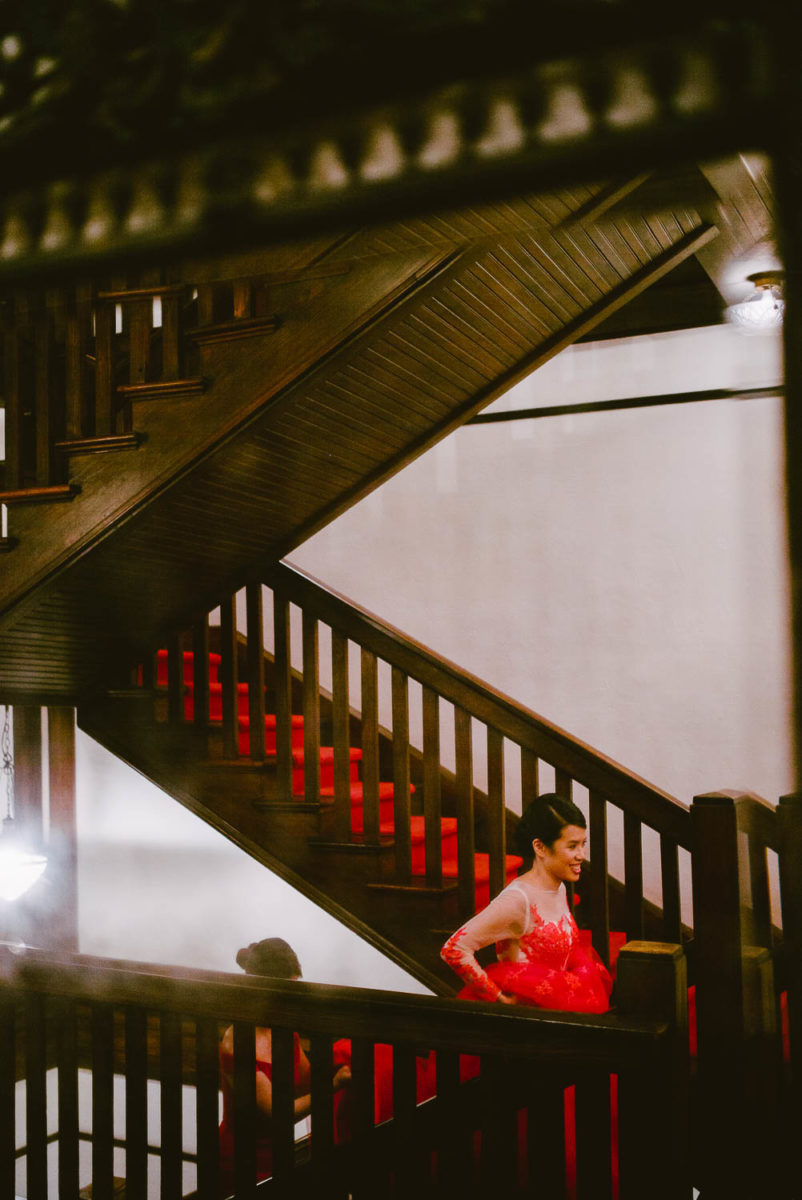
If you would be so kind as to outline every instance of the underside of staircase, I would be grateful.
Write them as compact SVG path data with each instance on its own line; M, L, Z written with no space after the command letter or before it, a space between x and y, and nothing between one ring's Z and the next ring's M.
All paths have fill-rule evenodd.
M352 846L345 847L326 833L332 826L334 771L332 747L320 746L319 802L306 799L302 715L292 716L293 767L290 794L283 794L276 773L276 717L265 714L265 759L258 763L249 758L250 740L247 682L238 685L239 761L222 757L220 655L209 654L211 735L202 738L193 730L194 698L192 654L184 652L184 725L177 726L166 721L167 653L159 652L155 690L134 690L79 708L79 725L100 743L382 951L436 993L450 995L458 981L439 958L440 946L460 921L457 892L457 819L451 815L440 818L443 880L438 887L427 886L422 774L413 770L418 782L411 784L412 885L399 889L393 882L394 819L392 778L379 783L381 846L364 843L362 752L355 743L349 753ZM489 901L489 866L487 853L478 848L475 854L475 907L481 909ZM509 853L506 858L507 880L514 878L523 860ZM383 731L383 742L389 743L389 731Z
M673 207L640 177L539 195L257 251L224 260L182 261L163 272L162 285L229 292L224 317L192 336L197 386L188 394L172 396L141 385L118 385L118 400L131 414L131 434L124 450L84 443L65 452L65 504L16 496L9 510L13 548L0 579L0 687L8 696L79 697L125 681L132 660L156 644L163 633L285 554L560 350L587 334L694 255L707 260L717 238L714 190L697 171L693 198ZM133 281L109 281L121 307L138 294ZM243 278L260 305L237 309Z

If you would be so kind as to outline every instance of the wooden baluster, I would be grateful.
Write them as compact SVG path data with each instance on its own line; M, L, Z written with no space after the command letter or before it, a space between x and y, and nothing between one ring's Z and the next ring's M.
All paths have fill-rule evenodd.
M196 1098L197 1190L198 1200L218 1200L220 1194L219 1173L219 1140L218 1133L219 1111L219 1032L217 1022L211 1018L196 1021Z
M238 280L233 282L233 316L235 320L240 319L245 319L251 316L251 308L252 286L250 280Z
M463 1084L460 1079L460 1056L452 1051L438 1050L436 1056L436 1079L437 1103L442 1107L438 1123L437 1170L438 1195L469 1195L474 1184L473 1133L465 1112L467 1084Z
M5 463L4 486L6 490L15 490L23 487L25 482L24 451L24 405L22 375L22 332L15 324L4 333L4 388L5 410Z
M474 914L476 906L475 861L475 815L473 773L472 729L470 713L456 705L454 710L455 730L455 765L458 871L458 902L460 919L464 921Z
M577 1178L577 1200L609 1200L612 1194L610 1079L608 1072L597 1070L577 1073L575 1088L576 1168Z
M643 1200L645 1178L649 1179L648 1197L670 1200L680 1197L690 1200L688 1096L689 1079L687 963L680 945L640 942L622 949L617 962L616 1007L622 1017L654 1020L669 1023L669 1039L657 1066L652 1058L621 1073L618 1082L619 1140L620 1200ZM702 1157L707 1160L712 1151L704 1134L701 1139ZM715 1171L718 1166L715 1157L709 1159L709 1169ZM699 1120L709 1120L709 1114L701 1107ZM715 1188L708 1194L720 1196Z
M752 945L772 948L772 932L771 909L766 846L757 834L750 834L748 836L748 850L751 899L751 916L752 928L745 939Z
M45 311L37 316L34 331L34 398L35 420L35 480L38 486L48 486L56 481L54 474L54 444L59 434L56 421L53 370L53 338L49 314Z
M181 313L182 291L174 288L165 291L161 296L162 314L162 351L161 378L165 381L182 379L182 344Z
M777 811L779 874L782 914L785 972L787 989L786 993L790 1039L790 1073L788 1129L802 1129L802 871L798 868L802 858L802 795L791 794L781 797Z
M305 611L302 617L303 706L304 728L304 797L307 802L318 804L320 800L321 777L320 760L320 698L318 620Z
M294 1047L292 1030L273 1026L271 1033L272 1073L272 1102L271 1133L273 1157L273 1174L277 1185L289 1179L293 1172L294 1164L294 1099L295 1095L294 1072Z
M65 339L65 390L66 436L69 440L75 440L91 434L94 430L89 400L89 386L87 357L91 332L91 317L93 292L91 284L81 282L76 285L74 296L67 309Z
M362 753L363 813L364 842L368 845L378 845L380 841L379 760L378 675L376 655L362 647L361 655Z
M152 296L142 299L138 299L125 305L123 310L127 317L129 340L129 361L128 382L134 386L147 382L150 354L153 301Z
M429 887L439 887L442 883L442 816L439 695L431 689L425 686L422 693L423 713L424 831L425 843L426 880Z
M133 1196L147 1196L148 1162L148 1082L147 1059L148 1055L147 1014L144 1009L129 1005L125 1013L125 1087L126 1189Z
M537 1081L532 1089L532 1098L527 1107L527 1152L529 1168L529 1179L535 1182L538 1190L543 1197L563 1197L566 1193L566 1135L565 1092L563 1082L546 1068L538 1068ZM543 1152L548 1145L548 1153Z
M489 885L491 898L500 892L506 884L506 821L504 775L503 736L495 729L487 727L487 765L488 787L487 836L489 859Z
M283 800L289 800L292 795L292 768L291 723L292 703L289 601L274 588L273 593L274 637L274 679L276 730L276 766L277 796Z
M678 844L666 834L662 834L660 840L662 897L663 915L663 939L668 942L681 943L682 939L678 852Z
M45 1014L44 999L41 995L28 992L25 1003L25 1055L26 1139L27 1195L30 1200L46 1200L48 1192L47 1165L47 1110L46 1079L47 1059L45 1035Z
M557 767L555 770L555 792L568 801L572 801L573 795L573 779L569 772L561 768Z
M168 718L171 724L180 724L184 722L186 688L182 638L180 634L171 634L167 640L168 698Z
M395 1138L393 1147L396 1182L400 1195L411 1195L416 1187L426 1190L426 1180L423 1174L420 1153L416 1154L417 1140L415 1136L414 1120L416 1111L416 1057L414 1049L407 1045L393 1044L393 1123Z
M624 816L625 895L625 921L628 940L637 940L643 937L643 885L641 821L626 810Z
M334 840L343 843L351 842L350 720L348 659L348 638L332 629L331 639L332 653L332 706L334 810Z
M607 830L607 801L605 797L592 789L589 796L590 874L590 915L593 946L605 963L609 966L609 886Z
M95 394L94 415L95 435L106 436L115 433L114 399L116 386L115 373L115 306L113 302L98 299L95 310Z
M259 1125L256 1097L256 1066L254 1025L235 1020L233 1027L234 1088L233 1103L234 1145L234 1192L238 1200L254 1200L256 1193L257 1156L256 1147ZM280 1038L275 1038L278 1031L273 1029L273 1105L275 1114L278 1106L278 1082L276 1078L276 1049L280 1050Z
M248 703L250 746L250 758L256 762L263 762L266 756L265 743L265 692L263 612L261 583L248 583L246 590L247 658L248 682Z
M395 870L396 882L407 885L411 879L411 822L409 731L408 678L400 669L393 666L391 675L392 699L393 772L393 796L395 855Z
M521 775L522 813L528 805L539 793L539 761L537 755L527 747L521 747Z
M18 1017L17 997L11 989L0 985L0 1181L4 1181L0 1186L6 1189L2 1194L4 1200L12 1200L14 1195L16 1127L16 1055L18 1022L23 1020L21 1009ZM4 972L7 965L7 960L3 964Z
M194 624L192 632L193 672L193 721L195 729L204 736L208 734L210 715L210 659L208 614L203 614Z
M332 1052L333 1040L330 1035L317 1034L312 1037L310 1050L311 1072L311 1126L315 1130L311 1145L312 1160L317 1186L321 1188L321 1193L334 1197L337 1195L331 1178L326 1179L326 1166L330 1167L334 1143L334 1105ZM329 1187L323 1192L326 1183Z
M197 290L198 294L197 301L198 326L201 327L208 325L213 324L215 320L215 286L212 284L200 284Z
M79 1130L77 1037L75 1003L70 998L58 1001L56 1015L57 1043L58 1166L58 1192L60 1196L72 1195L77 1197L79 1190ZM0 1178L3 1170L0 1165Z
M160 1017L160 1092L161 1200L182 1200L182 1045L181 1022L179 1016L171 1012L163 1012Z
M220 650L221 654L220 675L222 690L222 717L223 755L224 759L236 759L239 755L238 686L238 641L236 623L236 594L221 601Z
M482 1055L481 1077L482 1083L492 1101L486 1105L481 1126L481 1157L479 1167L479 1177L485 1190L482 1194L503 1196L514 1194L517 1170L517 1114L510 1102L510 1085L511 1063L499 1054Z
M114 1042L113 1010L110 1005L94 1004L92 1008L91 1034L92 1050L92 1172L93 1200L113 1200L113 1117L114 1097L113 1092Z
M367 1200L375 1194L375 1189L381 1166L373 1136L374 1122L374 1096L375 1092L374 1045L365 1038L353 1038L351 1044L351 1063L352 1081L350 1087L350 1096L352 1115L354 1155L354 1167L352 1189L354 1200Z

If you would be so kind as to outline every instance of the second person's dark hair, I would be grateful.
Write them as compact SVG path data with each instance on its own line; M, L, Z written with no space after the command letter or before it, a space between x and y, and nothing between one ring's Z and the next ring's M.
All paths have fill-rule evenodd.
M276 937L261 940L239 950L236 956L237 963L247 974L284 979L290 979L300 977L302 973L299 961L291 946L283 939Z
M575 825L581 828L586 828L586 819L581 810L571 801L555 793L546 793L535 798L525 809L515 830L515 842L517 853L526 860L533 857L532 842L538 838L549 848L560 836L561 830L567 825Z

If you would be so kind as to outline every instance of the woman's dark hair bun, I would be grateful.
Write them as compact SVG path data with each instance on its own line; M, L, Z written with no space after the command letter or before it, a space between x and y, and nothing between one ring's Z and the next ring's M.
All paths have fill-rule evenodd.
M515 830L515 845L518 854L526 860L531 860L533 856L532 842L537 838L550 848L560 836L562 829L567 825L575 825L586 829L586 819L581 810L571 801L555 793L546 793L535 798L524 811Z
M236 962L247 974L267 977L289 979L301 977L302 973L299 961L294 951L283 938L267 938L240 949L236 955Z

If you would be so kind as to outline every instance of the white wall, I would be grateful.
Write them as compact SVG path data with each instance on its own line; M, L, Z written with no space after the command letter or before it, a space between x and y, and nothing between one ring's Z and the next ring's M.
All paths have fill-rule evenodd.
M282 936L296 949L306 981L424 993L429 991L371 945L360 938L79 730L77 734L77 779L79 938L81 953L236 972L235 953L241 946L268 936Z
M783 518L781 402L770 398L523 420L462 428L291 554L292 562L686 802L697 792L725 787L755 790L773 801L790 786L787 590ZM497 403L496 408L517 408L691 389L766 385L780 379L779 346L773 339L744 339L725 326L707 330L578 346L560 355Z

